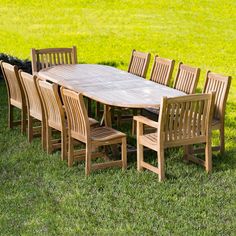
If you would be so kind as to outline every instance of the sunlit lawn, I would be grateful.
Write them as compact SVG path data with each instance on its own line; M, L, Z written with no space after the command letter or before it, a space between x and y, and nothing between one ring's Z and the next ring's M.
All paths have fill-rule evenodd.
M65 162L60 161L60 151L48 156L41 150L40 139L34 139L33 144L28 143L26 137L21 135L18 129L7 130L7 96L4 82L0 80L0 235L30 235L34 234L63 235L85 234L90 235L121 235L125 234L136 235L150 234L161 235L235 235L236 231L236 92L236 1L143 1L90 1L10 1L2 0L0 4L1 23L0 28L0 52L6 53L22 58L30 58L30 48L57 47L66 47L77 46L79 63L110 63L121 69L127 69L131 51L134 48L138 50L152 53L152 60L155 54L202 68L198 90L202 89L207 70L233 76L226 112L226 152L224 156L213 154L213 174L207 175L202 167L194 164L188 165L182 162L182 149L171 149L166 151L166 172L167 178L164 183L159 183L156 175L147 171L139 174L136 170L136 155L129 156L128 170L123 172L119 169L110 169L97 172L86 178L84 174L84 162L69 169ZM155 158L155 154L148 151L147 156L152 162ZM217 133L214 133L214 143L217 143Z

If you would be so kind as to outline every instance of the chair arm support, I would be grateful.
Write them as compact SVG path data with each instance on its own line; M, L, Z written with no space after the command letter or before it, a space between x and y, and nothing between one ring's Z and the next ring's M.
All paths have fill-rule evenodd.
M143 116L134 116L133 119L138 122L141 123L145 124L154 128L158 128L159 123L150 119L147 118Z

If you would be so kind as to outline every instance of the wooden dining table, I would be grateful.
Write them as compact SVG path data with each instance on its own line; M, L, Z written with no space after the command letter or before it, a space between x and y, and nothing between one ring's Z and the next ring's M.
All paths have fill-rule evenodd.
M107 65L91 64L75 64L73 65L59 65L40 70L37 75L42 79L54 82L69 89L82 92L84 96L97 101L105 105L105 121L106 125L111 126L111 120L110 107L112 106L130 108L159 108L163 96L170 97L185 95L185 93L175 89L159 84L135 75L127 72Z

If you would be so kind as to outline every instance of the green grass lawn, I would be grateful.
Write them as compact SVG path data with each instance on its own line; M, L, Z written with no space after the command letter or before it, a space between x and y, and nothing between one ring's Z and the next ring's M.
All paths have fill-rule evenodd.
M145 0L135 1L128 0L74 1L63 0L57 1L14 1L2 0L0 6L1 23L0 28L0 52L7 53L23 59L30 58L30 48L59 47L77 46L79 63L111 63L122 69L127 69L132 48L152 53L152 59L155 54L200 67L201 73L198 88L201 92L207 70L233 76L226 112L226 152L224 156L213 154L213 174L207 175L203 168L194 164L188 165L182 162L182 149L171 149L166 151L166 181L160 184L156 175L147 171L137 173L135 156L129 156L128 170L123 172L119 169L110 169L96 172L86 178L84 174L84 163L68 168L65 162L60 161L60 151L49 156L41 150L40 139L34 139L33 144L28 143L26 137L20 134L19 129L7 130L7 97L4 82L0 80L0 235L124 235L235 235L236 231L236 65L236 2L232 0L224 1L215 0L201 1L162 0L158 1ZM150 152L146 154L152 162L155 158L155 153ZM219 135L214 132L214 143Z

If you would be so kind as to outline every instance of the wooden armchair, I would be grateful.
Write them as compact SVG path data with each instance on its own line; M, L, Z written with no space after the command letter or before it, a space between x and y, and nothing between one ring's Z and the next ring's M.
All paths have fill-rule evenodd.
M198 68L191 67L180 62L179 65L176 77L174 83L174 88L178 90L182 91L188 94L192 94L195 93L195 92L199 78L200 73L200 69ZM159 109L153 108L142 109L142 114L152 119L156 120L158 119ZM152 128L148 128L148 130L152 130Z
M51 83L41 80L37 77L36 84L37 82L37 86L41 99L45 115L46 138L46 142L47 152L49 154L51 154L53 150L60 148L61 148L61 159L63 160L67 160L67 135L66 124L65 113L59 96L58 89L58 85L53 83ZM61 139L53 139L52 136L52 129L54 129L61 132Z
M180 62L179 65L177 74L174 82L174 86L173 87L178 90L182 91L188 94L192 94L195 93L200 74L200 68L197 68L191 67Z
M62 98L64 103L68 121L69 152L68 153L68 165L72 166L74 159L75 154L73 142L74 139L79 141L86 146L85 150L80 150L81 154L85 154L85 174L88 175L90 174L91 170L101 169L114 166L118 166L125 169L127 165L126 140L126 135L109 127L102 127L90 128L89 121L82 94L66 89L62 87L61 90ZM121 143L121 160L112 161L108 161L104 163L91 164L91 160L92 156L92 151L101 146L116 144L118 144Z
M32 73L34 74L38 72L39 70L50 67L55 65L68 64L76 64L77 62L77 53L75 45L71 48L56 48L36 49L31 49L32 67Z
M231 77L229 76L225 76L208 71L207 74L205 83L203 91L203 93L207 93L213 91L216 93L215 103L214 104L214 109L212 125L212 129L215 130L219 130L220 132L220 146L213 147L213 150L220 150L220 153L223 154L225 150L224 128L225 115L226 103L228 95L231 82Z
M179 97L169 98L164 97L161 102L160 113L158 122L154 121L142 116L135 116L134 118L137 122L137 168L139 171L145 168L150 170L159 175L159 180L161 181L165 178L164 163L164 149L166 148L178 146L185 146L185 159L195 162L204 166L207 172L211 172L212 168L211 136L211 125L213 109L214 94L204 94L188 95ZM188 146L196 143L205 143L205 161L197 158L188 152ZM158 167L151 165L144 161L143 148L144 146L156 151L157 153L157 159ZM155 133L144 134L143 129L144 124L157 129Z
M25 97L25 96L19 76L18 71L18 67L14 65L0 61L0 63L4 79L6 84L8 96L8 127L10 128L14 128L12 127L20 124L21 126L21 132L24 133L26 132L26 127L27 107ZM19 121L14 121L14 119L13 108L17 108L21 110L21 120Z
M31 142L35 133L36 136L38 133L38 129L41 128L42 145L43 148L46 149L46 145L45 126L45 117L42 102L41 102L39 94L36 83L36 76L32 76L31 74L26 73L21 70L19 70L19 77L25 94L28 113L27 112L28 122L28 141ZM40 126L36 127L34 127L34 122L36 121L40 121L41 123L41 127Z

